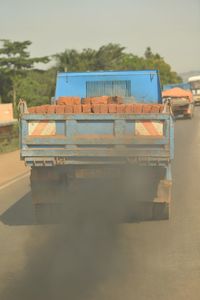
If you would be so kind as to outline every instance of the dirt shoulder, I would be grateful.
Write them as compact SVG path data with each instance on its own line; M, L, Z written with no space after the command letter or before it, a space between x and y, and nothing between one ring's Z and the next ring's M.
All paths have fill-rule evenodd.
M7 182L17 177L18 176L22 175L29 171L29 168L25 166L24 162L20 160L20 154L18 149L17 151L9 152L11 153L0 154L0 185L2 185Z

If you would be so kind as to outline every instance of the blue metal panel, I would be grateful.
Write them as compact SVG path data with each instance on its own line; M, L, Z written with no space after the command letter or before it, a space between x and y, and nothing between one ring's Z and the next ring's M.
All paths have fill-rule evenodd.
M108 113L110 114L54 114L50 115L46 114L41 115L39 114L27 114L23 115L23 120L29 120L27 121L33 120L31 121L37 120L35 121L44 120L53 120L57 122L57 121L62 120L79 120L77 121L83 120L81 121L90 120L98 121L105 120L114 120L118 119L129 120L159 120L169 120L170 116L167 112L166 114L162 113L163 114L159 113L152 114L154 113L148 114L124 114L122 113L118 114L116 113L112 114Z
M65 133L65 121L57 121L56 124L56 133L59 135L64 135Z
M63 137L33 137L35 138L28 137L24 140L26 144L30 146L31 144L31 147L36 145L41 148L45 145L53 146L55 149L56 144L56 148L61 145L86 145L90 148L90 145L94 145L98 146L105 145L130 145L128 146L135 145L151 145L149 146L165 145L169 142L167 138L159 138L155 139L152 143L152 139L144 138L137 138L133 137L129 138L116 138L118 139L110 138L95 138L89 138L85 139L83 135L82 138L78 138L74 137L75 138ZM117 123L115 127L116 130L115 135L119 135L120 136L123 132L122 128L124 127L119 126L120 122Z
M26 144L24 142L25 139L28 135L28 125L26 121L27 120L22 119L21 122L21 142L20 140L21 145L21 149L26 149L28 148Z
M77 134L80 135L113 135L113 121L109 121L101 120L97 122L98 121L90 120L85 120L81 121L77 121L77 125L76 123L77 129Z
M126 126L125 130L128 135L134 134L133 133L135 130L135 123L130 121L126 121L126 125L124 126Z
M79 96L83 98L87 97L87 82L123 82L130 82L130 88L131 94L138 102L151 103L162 103L161 94L161 90L159 78L158 71L154 70L146 70L144 71L114 71L96 72L74 73L59 73L57 76L56 88L55 99L61 96ZM100 90L99 90L96 95L100 95ZM117 87L117 84L114 86ZM110 90L107 92L110 93ZM117 92L121 93L120 91Z
M168 155L168 153L163 150L161 150L157 148L153 149L148 149L143 148L139 149L124 149L124 148L120 151L119 149L115 150L111 149L102 149L98 148L98 149L94 148L88 149L89 148L77 149L64 149L66 150L58 149L48 149L44 147L45 148L36 149L32 149L22 150L22 156L27 157L38 157L36 156L43 157L78 157L95 157L97 162L98 162L98 158L105 157L134 157L134 156L143 158L146 157L146 158L151 157L151 159L152 160L148 159L149 163L151 160L153 161L157 160L158 162L160 158L161 158L165 159L167 163ZM48 155L46 154L48 151Z

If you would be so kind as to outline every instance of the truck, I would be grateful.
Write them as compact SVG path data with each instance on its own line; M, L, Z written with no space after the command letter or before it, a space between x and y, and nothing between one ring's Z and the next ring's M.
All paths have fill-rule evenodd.
M200 75L196 75L198 76L192 76L188 78L188 82L190 86L191 91L192 91L194 103L195 105L199 105L200 103Z
M167 84L163 85L163 91L175 88L180 88L186 90L190 90L190 84L187 82L183 82L179 83Z
M142 219L161 220L169 218L172 180L171 165L174 155L174 129L173 118L162 103L161 88L158 70L142 70L140 71L104 71L72 73L68 72L58 73L57 78L55 95L50 104L27 108L24 101L22 101L20 138L21 148L21 158L31 169L30 182L31 180L32 199L35 209L36 220L40 223L51 222L64 201L67 206L67 196L61 201L59 196L61 189L66 196L69 183L96 177L101 178L123 174L124 169L131 168L133 172L132 179L132 185L135 192L133 198L133 214Z
M175 88L167 89L162 92L163 102L166 103L174 116L176 118L181 116L182 117L191 119L193 117L194 111L194 103L192 94L190 90L186 90L178 87L173 87Z

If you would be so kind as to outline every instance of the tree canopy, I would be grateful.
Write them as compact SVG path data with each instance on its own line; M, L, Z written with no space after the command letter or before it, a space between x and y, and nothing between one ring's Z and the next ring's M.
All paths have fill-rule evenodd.
M7 80L10 82L10 91L12 94L12 98L14 106L16 106L17 88L18 83L22 78L23 76L27 75L27 70L33 69L35 63L45 63L49 62L49 58L47 56L36 58L31 58L30 53L26 50L31 44L29 40L21 42L16 41L12 42L6 39L1 41L3 44L2 48L0 48L0 71L4 79L4 81Z
M110 70L119 69L121 65L120 63L123 59L124 53L125 48L118 44L114 44L110 43L101 47L97 50L91 49L90 48L84 49L80 52L73 49L69 50L69 49L61 53L55 55L58 71L87 71L106 70Z
M143 56L139 56L133 53L127 52L123 45L110 43L102 46L97 50L89 48L78 51L74 49L67 49L62 52L52 55L50 59L48 56L38 57L31 57L27 49L32 43L29 41L20 42L7 40L0 40L2 43L0 50L0 99L4 102L12 102L16 107L16 99L23 98L28 101L28 105L35 105L49 102L50 98L54 95L56 73L59 71L67 71L71 72L82 71L111 70L134 70L159 69L162 84L175 83L181 82L182 80L161 55L152 51L150 47L146 48ZM54 66L45 70L37 70L34 63L46 63L50 61L54 62Z
M89 49L83 49L80 53L76 50L72 49L68 49L61 53L55 55L56 61L56 66L59 71L85 71L108 70L131 70L158 69L160 72L161 80L163 84L181 82L182 80L176 72L172 71L171 66L165 62L164 58L157 53L153 53L150 47L147 47L145 51L144 56L138 56L132 53L125 52L125 48L118 44L109 43L109 44L103 46L96 50L88 48Z

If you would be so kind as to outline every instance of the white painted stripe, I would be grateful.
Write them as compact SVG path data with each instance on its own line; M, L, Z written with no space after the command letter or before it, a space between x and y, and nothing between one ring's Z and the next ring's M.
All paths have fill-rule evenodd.
M163 136L163 122L159 121L149 122L145 122L139 121L135 123L136 135L147 136L153 136L151 135L158 136ZM154 131L154 134L151 132Z
M153 125L158 133L158 135L161 135L162 137L163 133L163 122L158 121L156 122L152 122Z
M56 133L56 127L55 122L48 122L45 127L42 131L41 135L55 135Z
M39 135L55 135L56 133L56 125L55 121L49 121L43 122L45 121L40 121L38 122L29 122L28 127L28 132L30 136ZM36 135L35 131L37 131L37 128L40 127L41 124L45 124L44 128L39 132Z
M32 134L39 123L37 122L29 122L28 125L28 131L29 135L33 135Z
M146 136L150 135L150 134L145 127L142 122L137 122L135 123L136 135L144 135Z
M30 176L30 172L28 172L26 173L18 176L13 179L12 179L8 182L0 186L0 190L2 190L19 181L25 178Z

